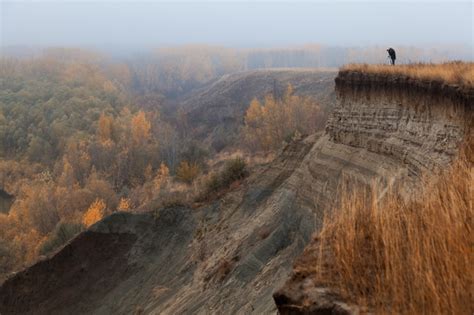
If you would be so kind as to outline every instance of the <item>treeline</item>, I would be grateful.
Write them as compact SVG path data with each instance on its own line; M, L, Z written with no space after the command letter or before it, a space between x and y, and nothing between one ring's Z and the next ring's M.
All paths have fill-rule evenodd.
M192 140L193 131L189 130L186 114L180 110L162 116L160 103L166 98L157 90L143 88L145 92L138 93L135 70L125 63L117 63L100 55L75 49L52 49L40 57L26 59L0 58L0 189L16 198L7 213L0 213L0 278L10 272L33 262L41 255L50 253L81 231L114 211L149 210L168 204L182 203L194 199L207 200L247 174L244 160L227 163L222 173L208 167L208 159L216 159L211 150ZM255 152L268 152L276 150L295 135L311 133L316 128L320 114L320 107L314 100L296 96L290 86L280 99L269 95L262 101L255 100L249 107L239 142L231 145ZM158 77L157 87L169 74L173 79L169 82L201 82L228 71L236 71L231 58L217 70L201 72L212 59L204 58L204 54L194 56L179 67L169 64L169 72ZM181 54L168 52L176 58Z
M294 88L289 84L282 98L277 98L272 94L266 95L262 102L257 99L252 100L245 114L245 122L242 132L242 137L245 144L251 151L273 151L279 149L284 142L288 143L294 138L304 135L310 134L323 127L324 117L324 113L319 103L310 97L299 96L294 94Z
M32 56L47 58L53 61L67 62L92 63L107 68L107 74L114 76L113 84L122 88L133 91L137 94L144 95L142 102L153 103L148 96L155 98L162 94L168 97L176 97L192 89L216 79L225 74L241 71L256 69L281 68L315 68L319 67L336 68L349 63L383 64L388 62L385 46L354 47L335 47L319 45L308 45L297 47L260 49L256 48L243 49L204 45L186 45L157 49L115 58L115 62L101 54L79 49L63 48L47 49L43 51L21 52L25 56ZM473 59L468 47L443 46L431 47L397 46L398 63L423 62L437 62L456 59L465 60ZM8 49L4 49L3 55L8 55ZM15 55L21 54L18 50L14 50Z
M197 45L188 45L168 48L162 48L130 58L126 61L130 66L133 77L134 88L143 92L158 92L171 96L175 96L213 80L227 73L256 69L281 68L315 68L319 67L336 68L349 63L369 63L382 64L387 63L387 47L381 46L359 47L333 47L318 45L309 45L298 47L258 49L238 49L215 46ZM398 63L421 62L438 62L450 59L471 59L469 48L463 47L409 47L403 46L397 48Z

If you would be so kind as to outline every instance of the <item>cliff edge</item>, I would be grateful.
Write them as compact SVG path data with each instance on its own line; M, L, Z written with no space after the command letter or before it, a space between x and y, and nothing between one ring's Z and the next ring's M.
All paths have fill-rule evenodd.
M320 151L337 150L340 154L331 153L331 164L341 161L347 174L351 174L350 180L367 183L367 179L380 179L379 183L386 184L400 183L400 187L409 192L419 184L420 176L444 168L455 159L460 147L468 138L472 140L474 92L472 84L463 85L439 80L420 79L409 75L357 70L341 70L336 80L337 103L326 127L325 142ZM316 266L322 255L328 255L327 250L321 251L320 240L317 234L296 261L289 278L283 286L274 293L274 299L280 314L355 314L368 311L351 303L330 287L324 286L315 282L317 270ZM310 163L319 163L316 158ZM343 178L333 173L333 177Z

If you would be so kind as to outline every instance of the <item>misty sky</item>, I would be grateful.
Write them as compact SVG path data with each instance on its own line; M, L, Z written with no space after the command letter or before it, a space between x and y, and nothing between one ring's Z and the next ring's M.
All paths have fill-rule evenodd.
M1 18L0 27L0 46L19 45L36 46L67 45L104 47L108 45L119 45L127 47L149 47L190 43L205 43L239 47L257 47L318 43L329 45L354 45L358 46L381 44L425 45L452 44L473 45L473 9L471 1L463 2L446 1L442 2L419 1L367 2L356 1L344 2L308 1L304 2L240 1L191 1L185 2L119 1L103 0L74 2L20 1L0 1Z

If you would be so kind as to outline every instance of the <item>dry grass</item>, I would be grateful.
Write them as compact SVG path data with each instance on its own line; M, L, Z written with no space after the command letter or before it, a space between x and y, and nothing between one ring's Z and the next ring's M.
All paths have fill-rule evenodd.
M453 84L471 87L474 87L474 62L463 62L457 61L455 62L451 62L436 64L417 63L392 66L388 65L349 64L341 68L341 71L353 71L376 74L400 75L422 80L435 81L443 82L449 84Z
M349 299L373 309L376 314L473 314L473 297L472 223L473 213L472 202L473 172L472 155L466 155L438 178L424 184L421 192L416 195L416 200L408 201L400 197L393 188L381 198L371 189L369 193L359 191L342 197L341 207L327 218L313 250L319 253L313 266L314 277L319 284L334 288Z

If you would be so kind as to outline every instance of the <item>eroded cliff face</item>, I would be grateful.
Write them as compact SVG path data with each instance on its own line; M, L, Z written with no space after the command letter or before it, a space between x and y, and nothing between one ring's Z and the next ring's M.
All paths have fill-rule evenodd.
M408 167L409 175L418 176L422 170L431 170L435 167L449 162L457 152L460 143L472 124L472 91L459 89L453 86L439 86L435 84L422 84L406 78L389 78L370 76L354 73L340 73L337 79L338 102L327 125L326 129L331 141L362 149L395 159Z
M337 200L338 192L337 188L343 178L348 179L353 183L367 183L375 180L383 184L399 182L403 188L409 191L415 188L420 175L441 168L451 162L458 152L461 144L472 131L474 90L470 89L441 85L437 83L418 82L407 78L395 78L347 72L342 72L336 79L337 103L326 126L326 133L314 146L306 162L301 166L309 171L301 174L312 174L313 179L305 181L314 187L316 219L319 219L323 211L330 211L331 205L328 199ZM312 261L316 261L314 249L308 248L298 259L288 281L273 296L281 314L355 314L360 311L356 306L347 304L327 288L317 288L308 272L299 269L298 265L307 265Z
M325 132L296 140L283 149L277 159L268 165L255 170L251 176L220 199L196 209L183 207L159 210L159 215L115 214L92 227L90 231L74 240L59 253L12 277L0 287L0 313L62 314L69 313L108 314L275 314L279 310L283 314L299 314L312 313L331 314L351 312L353 307L336 300L327 290L317 288L303 275L292 273L292 264L308 243L313 233L319 230L325 212L330 210L337 201L340 181L347 178L356 183L368 183L375 180L384 183L407 179L414 180L422 171L446 164L455 156L458 145L472 128L472 94L435 94L431 96L424 92L383 81L341 73L337 80L337 103ZM92 282L90 275L103 275ZM283 286L273 300L273 293ZM102 257L95 263L94 257Z

